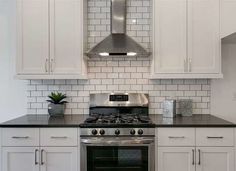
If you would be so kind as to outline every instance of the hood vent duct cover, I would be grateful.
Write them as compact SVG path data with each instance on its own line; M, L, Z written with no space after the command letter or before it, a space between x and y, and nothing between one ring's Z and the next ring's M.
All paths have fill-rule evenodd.
M102 56L136 56L147 57L151 54L148 52L140 45L130 37L129 36L125 34L126 30L126 0L111 0L111 34L99 43L92 48L87 54L87 56L91 57Z

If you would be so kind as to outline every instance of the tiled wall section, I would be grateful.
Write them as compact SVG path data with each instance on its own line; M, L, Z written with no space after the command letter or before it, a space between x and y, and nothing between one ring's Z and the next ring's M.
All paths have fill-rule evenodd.
M61 91L67 94L69 103L67 105L66 114L88 114L89 98L89 93L112 92L137 92L148 93L150 96L150 114L162 114L162 101L166 99L193 99L194 103L194 114L210 114L210 80L202 79L204 80L149 80L150 61L149 58L122 58L110 58L93 58L88 61L88 75L90 79L88 81L74 80L31 80L28 84L28 114L47 114L47 95L52 91ZM131 36L137 41L149 50L150 48L150 19L151 15L150 10L151 5L150 0L127 0L127 34ZM110 33L110 0L88 0L88 47L91 47Z
M30 80L28 87L28 114L47 114L47 101L46 103L47 95L52 91L60 91L67 94L69 103L67 105L66 114L88 114L89 98L89 93L112 92L137 92L148 93L150 96L150 107L149 114L162 114L162 100L173 98L178 99L193 99L194 103L194 108L193 112L196 114L210 114L210 80L157 80L153 81L147 79L148 74L148 61L112 61L108 61L93 61L89 62L90 73L89 74L91 79L87 81L77 80Z

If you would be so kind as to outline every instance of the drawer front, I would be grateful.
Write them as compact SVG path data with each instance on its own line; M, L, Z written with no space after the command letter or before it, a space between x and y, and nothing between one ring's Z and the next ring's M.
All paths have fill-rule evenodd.
M157 133L157 137L158 146L195 146L195 129L193 128L158 128Z
M78 137L77 133L77 129L75 128L41 128L40 131L40 146L77 146L78 143L77 142Z
M196 131L196 145L199 146L234 146L234 129L232 128L197 128Z
M39 146L39 129L37 128L3 128L2 131L2 146Z

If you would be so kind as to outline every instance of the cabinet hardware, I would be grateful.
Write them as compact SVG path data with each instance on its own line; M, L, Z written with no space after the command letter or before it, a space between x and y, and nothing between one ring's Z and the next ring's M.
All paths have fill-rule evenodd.
M35 149L35 165L38 165L39 164L37 158L37 154L39 150L37 149Z
M50 64L50 69L52 73L54 69L54 59L51 59Z
M192 72L192 60L193 59L189 58L189 72Z
M45 64L45 72L48 72L48 59L46 57Z
M198 165L201 165L201 153L200 149L198 149L199 157Z
M187 61L188 60L184 59L184 72L187 72Z
M195 151L196 150L192 149L192 165L196 164L195 163Z
M28 136L12 136L13 139L28 139L30 137Z
M167 138L174 139L182 139L186 137L184 136L170 136Z
M69 137L66 136L51 136L52 139L65 139Z
M225 137L221 136L207 136L208 139L223 139Z
M43 158L43 154L44 150L42 148L41 153L41 165L44 165Z

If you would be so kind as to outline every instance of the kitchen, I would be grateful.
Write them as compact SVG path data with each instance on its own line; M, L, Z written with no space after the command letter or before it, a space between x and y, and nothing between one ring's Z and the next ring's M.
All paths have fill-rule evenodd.
M220 43L220 37L225 37L236 31L236 25L234 19L236 1L229 0L214 1L210 0L202 1L176 1L126 0L126 9L121 14L126 13L126 24L120 23L122 33L126 33L152 55L148 57L117 55L119 56L89 57L82 55L110 35L111 25L110 0L67 1L63 0L0 0L1 46L0 52L1 60L0 64L2 81L0 86L2 96L11 98L1 98L0 122L24 116L16 122L8 122L2 130L2 149L10 150L8 154L19 154L18 159L23 154L25 149L29 150L26 158L39 164L20 165L13 160L7 161L2 153L1 167L2 171L25 170L66 170L87 170L82 165L84 156L80 147L80 135L85 136L79 126L87 118L90 111L91 103L90 94L107 93L143 93L149 95L148 112L153 123L157 125L156 132L150 132L143 128L143 135L138 135L139 127L134 128L137 138L155 135L155 163L150 158L141 162L150 164L144 168L169 171L176 170L234 170L234 125L236 119L234 115L235 97L235 83L234 72L235 44L231 43ZM192 99L192 117L163 118L163 101L173 99L178 100ZM49 118L48 113L48 95L52 92L62 92L68 96L64 118ZM11 139L21 130L17 128L12 131L7 127L18 127L23 128L19 136L33 136L36 140L19 144L19 140ZM48 167L47 163L57 163L57 159L71 163L70 167L62 162L54 167ZM62 137L67 136L72 138L66 138L51 140L52 135ZM206 141L202 136L219 137L213 140ZM232 122L232 123L216 119L214 115ZM126 132L121 129L119 136L127 136ZM25 114L34 115L29 118L24 118ZM96 133L102 136L100 127ZM5 166L7 162L13 162L11 166ZM24 129L32 131L25 135ZM179 107L177 102L177 114L180 114ZM48 161L42 160L43 156L48 157ZM63 157L57 156L58 149ZM199 156L206 160L199 162ZM181 165L169 164L173 161ZM15 23L22 19L21 25ZM72 160L65 156L69 153ZM114 136L116 129L110 132ZM227 161L221 159L227 155ZM132 129L128 128L129 137ZM15 43L20 39L23 43ZM114 29L120 28L114 24ZM22 29L20 33L15 28ZM168 137L185 137L183 138L170 138ZM60 128L62 125L69 128ZM212 159L210 155L217 156ZM105 130L105 136L109 132ZM221 141L218 145L216 141ZM132 150L136 152L141 150Z

